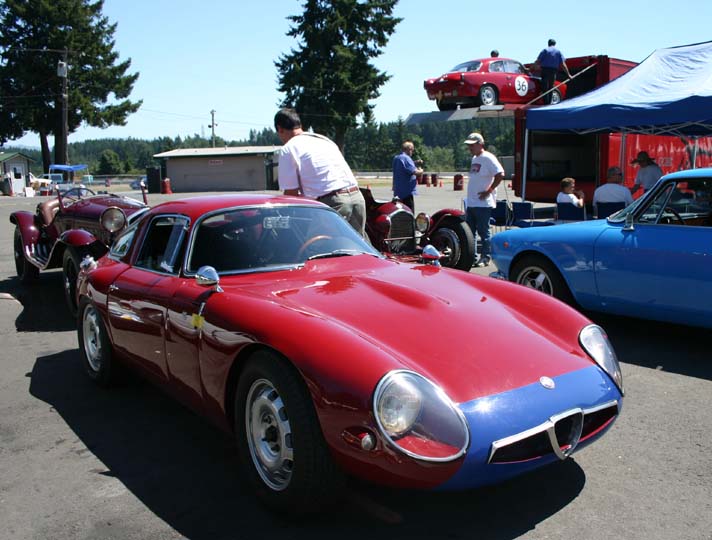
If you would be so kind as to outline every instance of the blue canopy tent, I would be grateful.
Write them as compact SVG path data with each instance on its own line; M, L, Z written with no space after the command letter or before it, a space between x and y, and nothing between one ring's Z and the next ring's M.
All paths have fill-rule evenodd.
M556 131L583 134L613 132L632 133L694 137L712 135L712 41L703 43L656 50L639 65L605 85L587 93L555 105L527 110L524 156L525 161L522 182L522 199L525 194L529 131Z
M50 173L55 171L68 172L73 172L81 170L88 168L88 165L84 164L71 165L57 164L50 164L49 169Z

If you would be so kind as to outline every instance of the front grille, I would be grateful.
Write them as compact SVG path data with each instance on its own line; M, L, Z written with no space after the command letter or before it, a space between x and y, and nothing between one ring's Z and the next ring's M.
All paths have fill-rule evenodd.
M385 241L388 251L395 254L410 254L414 252L416 247L415 240L415 224L413 216L410 212L399 210L389 216L390 228L389 234Z
M499 440L492 443L488 463L515 463L536 459L554 454L564 460L575 448L579 443L599 433L609 425L616 417L618 413L618 401L612 401L601 406L588 409L574 409L552 417L547 421L540 425L520 433Z

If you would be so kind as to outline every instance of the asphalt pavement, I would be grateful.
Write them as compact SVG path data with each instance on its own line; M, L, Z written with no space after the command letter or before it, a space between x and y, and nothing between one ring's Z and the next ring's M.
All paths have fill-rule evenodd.
M346 503L327 514L299 521L274 515L258 504L241 478L232 440L148 384L135 379L113 391L100 390L87 379L80 366L75 326L64 305L60 272L47 272L31 287L20 285L13 268L11 211L20 208L32 210L41 199L0 198L0 290L0 500L0 540L137 539L188 539L213 540L247 538L310 539L355 538L537 539L712 540L712 368L712 332L637 320L586 314L606 329L622 363L626 393L622 414L610 432L597 443L561 463L493 487L456 493L398 491L357 484L350 485ZM415 209L431 212L441 208L460 208L463 193L449 188L422 188ZM423 339L438 339L438 326L448 321L413 321L413 329ZM151 203L187 195L151 195ZM378 196L389 197L387 187L374 187Z

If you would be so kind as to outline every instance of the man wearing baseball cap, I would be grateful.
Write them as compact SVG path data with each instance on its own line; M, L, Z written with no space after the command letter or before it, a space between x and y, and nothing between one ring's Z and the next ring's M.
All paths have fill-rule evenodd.
M633 188L631 190L631 194L634 194L642 187L644 191L647 191L654 186L657 181L664 175L661 169L645 151L639 151L636 158L631 161L631 164L639 164L639 169L635 179Z
M484 137L479 133L474 132L469 134L464 144L468 145L472 158L470 167L466 201L467 211L466 216L467 222L474 234L479 235L482 243L482 251L479 258L475 264L476 268L489 265L491 261L490 240L491 236L490 221L492 210L496 207L497 187L504 177L504 168L493 154L484 150ZM475 254L477 250L477 245L475 241Z

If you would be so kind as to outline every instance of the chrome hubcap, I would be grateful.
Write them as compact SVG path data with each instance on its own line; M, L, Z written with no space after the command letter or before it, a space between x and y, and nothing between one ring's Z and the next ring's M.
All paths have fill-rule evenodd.
M488 87L483 89L481 95L481 100L484 105L493 105L495 100L495 94L492 88Z
M553 295L553 287L549 277L541 268L535 267L528 267L523 270L518 277L517 283L529 288L534 289L549 295Z
M293 467L293 453L291 428L285 407L280 396L272 384L268 380L260 379L253 383L247 395L245 414L245 422L250 455L258 473L263 481L272 489L276 491L281 491L287 488L291 478Z
M92 306L88 306L84 312L83 323L83 346L88 363L93 371L98 372L101 367L101 352L100 329L97 311Z

